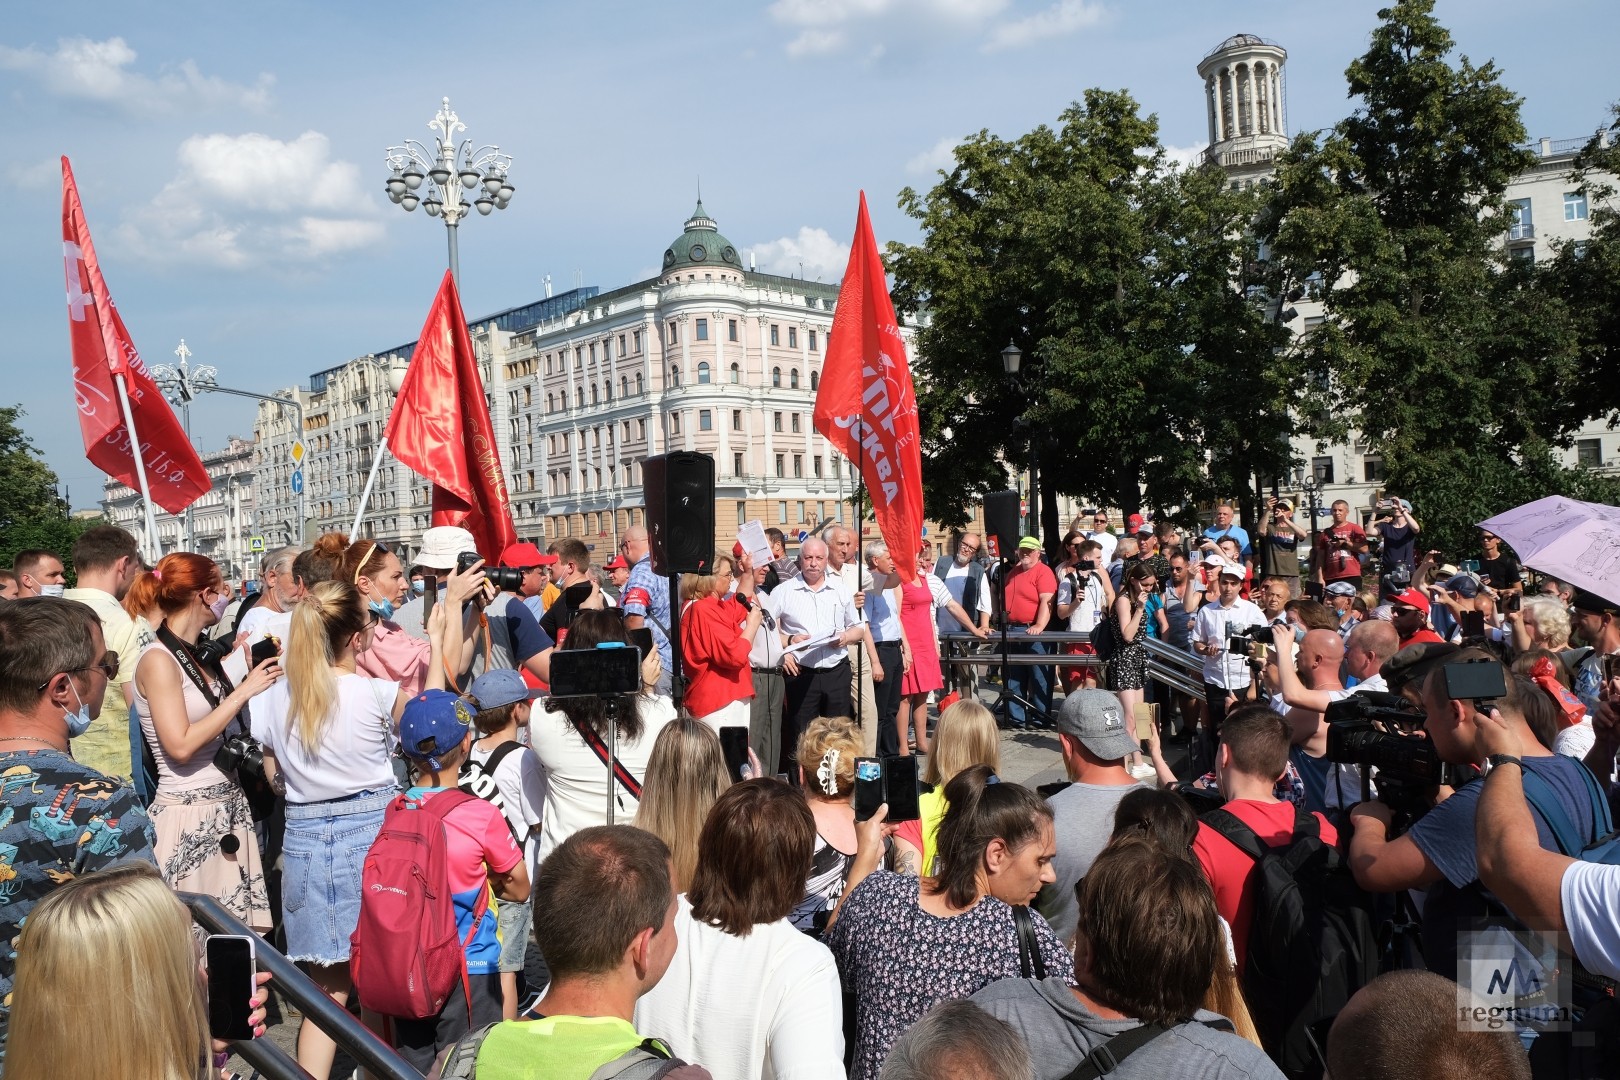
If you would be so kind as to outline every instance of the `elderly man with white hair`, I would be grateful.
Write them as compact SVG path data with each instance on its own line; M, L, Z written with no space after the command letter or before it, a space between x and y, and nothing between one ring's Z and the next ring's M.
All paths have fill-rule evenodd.
M814 537L801 542L798 558L800 577L781 583L772 595L779 605L778 627L789 650L784 657L785 703L779 770L793 776L799 737L811 719L820 716L852 716L849 645L863 643L875 678L882 672L867 627L861 622L851 594L839 579L827 572L827 544Z

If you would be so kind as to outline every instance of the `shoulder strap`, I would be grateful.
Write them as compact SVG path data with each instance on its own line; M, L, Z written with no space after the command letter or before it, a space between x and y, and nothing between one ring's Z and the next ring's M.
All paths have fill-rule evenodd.
M641 784L615 756L611 758L607 749L598 735L587 725L574 720L574 726L588 746L603 764L609 766L613 775L629 794L639 801L641 797Z
M491 1031L497 1025L498 1021L485 1025L462 1036L450 1049L441 1064L438 1076L443 1080L472 1080L476 1072L476 1058Z
M1218 809L1205 813L1200 819L1238 848L1252 859L1258 862L1268 850L1260 841L1257 834L1237 816L1224 809Z
M515 740L501 744L493 750L486 761L480 764L469 756L469 763L481 769L493 777L501 762L512 753L524 748L523 744Z
M1577 828L1560 805L1555 791L1546 780L1531 770L1521 766L1523 788L1526 800L1551 830L1561 852L1568 857L1578 858L1585 845Z
M1018 938L1020 977L1027 979L1032 978L1045 980L1047 974L1045 965L1033 927L1032 919L1027 905L1013 905L1012 911Z
M1081 1062L1064 1080L1096 1080L1115 1071L1126 1058L1172 1028L1166 1025L1157 1023L1143 1025L1117 1035L1094 1047Z

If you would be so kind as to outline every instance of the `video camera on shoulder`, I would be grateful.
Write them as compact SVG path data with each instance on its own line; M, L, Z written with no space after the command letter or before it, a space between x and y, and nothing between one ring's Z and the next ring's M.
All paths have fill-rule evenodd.
M1271 626L1263 624L1258 624L1237 630L1228 630L1227 650L1230 655L1242 656L1250 660L1264 662L1268 654L1271 641Z
M554 699L576 697L619 697L639 693L642 685L641 654L637 648L618 642L602 642L592 649L562 649L551 652L550 697Z
M520 591L524 574L522 568L491 566L486 565L483 570L486 578L497 591L514 592ZM464 574L480 560L481 556L474 550L459 554L457 560L457 573Z
M1378 800L1391 807L1396 816L1393 832L1398 834L1433 806L1439 785L1448 781L1448 770L1433 743L1421 733L1426 714L1399 694L1363 691L1331 703L1324 714L1328 724L1326 756L1331 761L1356 765L1362 770L1364 794L1370 794L1372 782L1376 780Z

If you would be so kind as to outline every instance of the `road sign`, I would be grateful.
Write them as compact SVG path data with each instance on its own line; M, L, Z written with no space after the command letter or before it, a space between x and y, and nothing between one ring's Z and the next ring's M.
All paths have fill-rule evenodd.
M921 537L926 538L928 534L928 530L926 526L922 526L921 531Z
M265 550L265 539L261 536L253 536L249 538L249 548L250 552L261 553Z
M290 449L289 454L295 465L301 465L302 460L306 452L306 447L302 440L295 440Z
M809 531L801 528L797 533L797 538L801 543L809 537Z
M291 475L291 490L294 495L303 493L304 483L304 477L301 469L295 469Z

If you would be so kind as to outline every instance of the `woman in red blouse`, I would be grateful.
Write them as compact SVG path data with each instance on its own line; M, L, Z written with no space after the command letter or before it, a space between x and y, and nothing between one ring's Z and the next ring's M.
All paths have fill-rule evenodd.
M750 649L761 622L761 612L754 598L755 588L751 564L746 554L739 559L726 552L715 556L712 574L682 576L681 640L683 665L689 681L684 701L692 716L716 728L749 725L753 690Z

